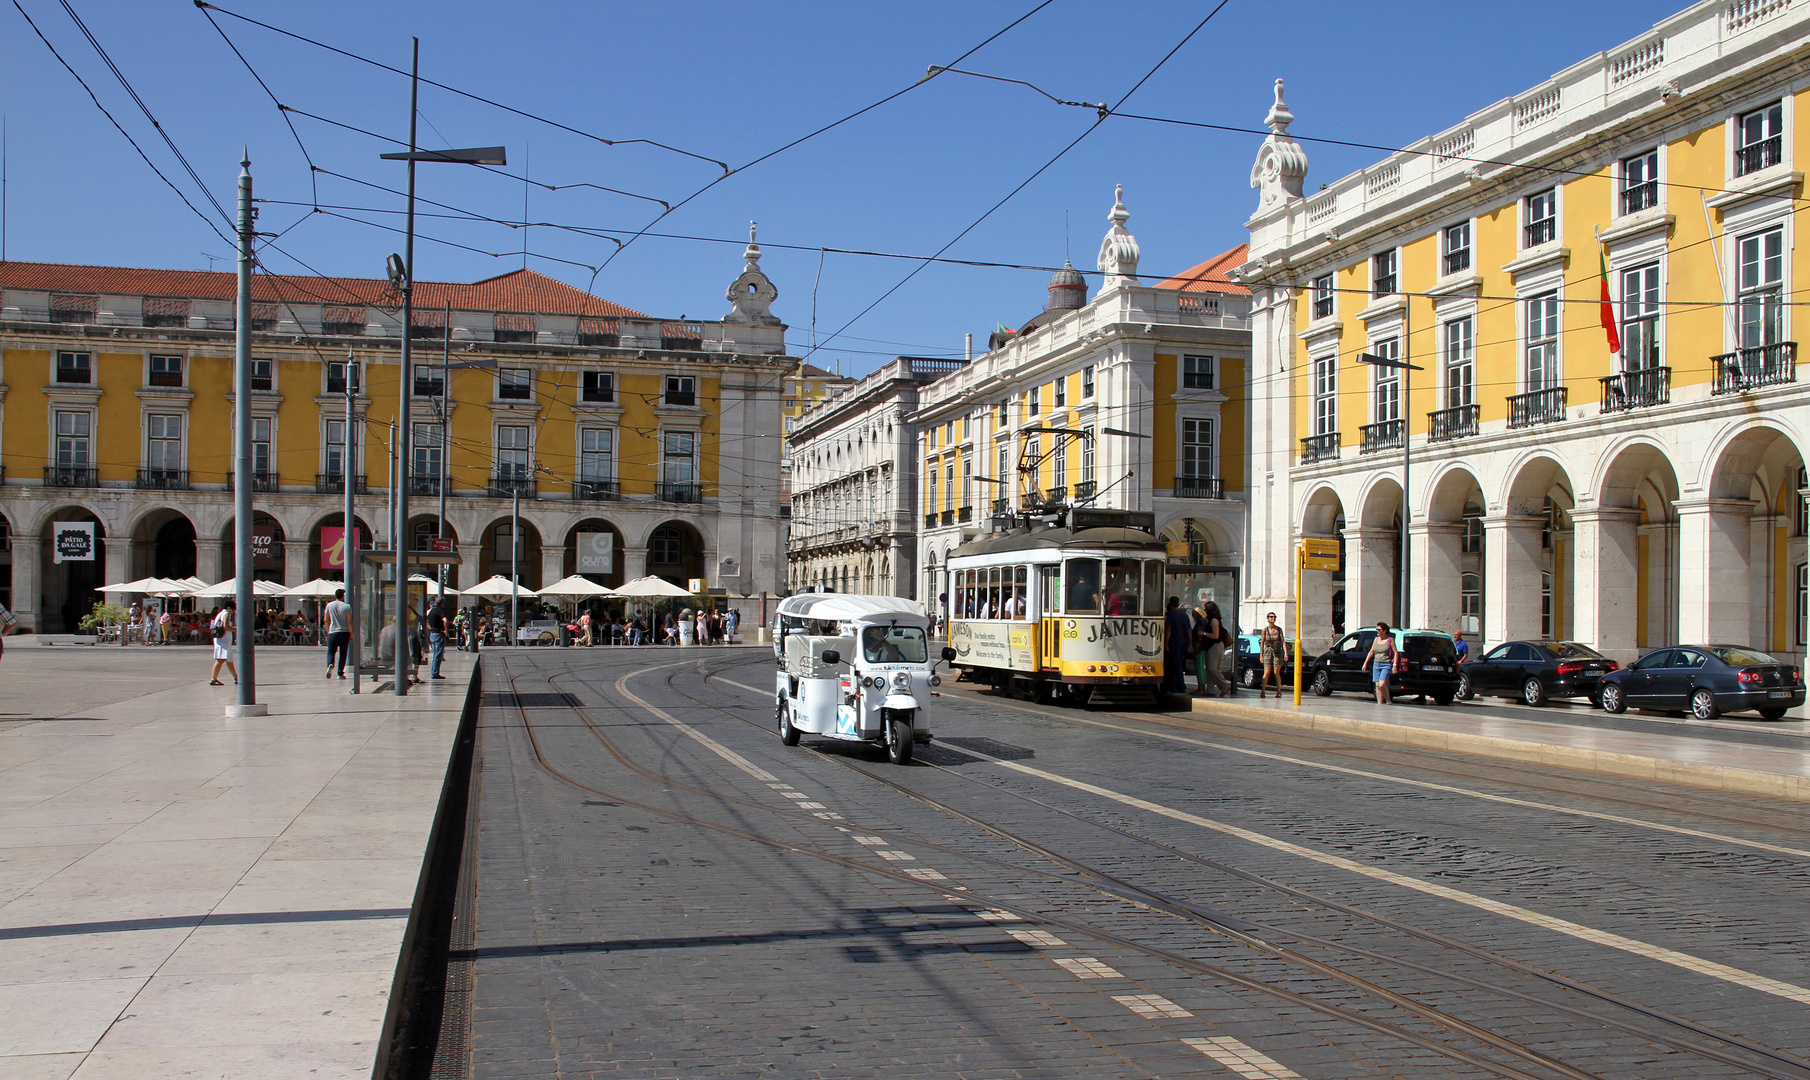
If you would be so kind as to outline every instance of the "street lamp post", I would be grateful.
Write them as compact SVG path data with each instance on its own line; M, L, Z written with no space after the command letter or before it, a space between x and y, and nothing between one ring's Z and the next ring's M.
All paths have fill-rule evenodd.
M409 437L409 401L412 388L412 301L416 163L421 161L492 165L506 165L506 155L502 147L421 151L417 149L419 38L413 38L412 47L408 152L383 154L382 159L407 161L405 248L402 257L391 256L391 276L402 296L402 336L400 350L398 444L406 456ZM408 652L404 646L408 629L407 586L407 511L406 466L399 471L392 526L396 560L395 573L396 593L393 612L398 642L395 652L394 692L398 697L407 695L411 675Z
M1409 486L1411 457L1409 433L1409 419L1411 415L1411 372L1425 369L1408 361L1362 352L1357 358L1358 362L1384 369L1400 370L1403 374L1401 414L1402 468L1402 505L1400 535L1400 548L1401 552L1399 593L1400 609L1399 620L1404 626L1410 622L1411 576L1410 571L1411 559Z

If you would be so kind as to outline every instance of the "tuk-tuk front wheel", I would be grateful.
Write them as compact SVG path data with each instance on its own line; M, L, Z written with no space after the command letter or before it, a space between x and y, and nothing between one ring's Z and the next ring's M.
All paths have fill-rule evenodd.
M903 715L888 713L886 748L890 762L896 765L906 765L911 761L914 747L914 734L909 712Z
M791 723L788 705L782 700L777 705L776 714L778 731L783 745L794 746L798 744L802 733Z

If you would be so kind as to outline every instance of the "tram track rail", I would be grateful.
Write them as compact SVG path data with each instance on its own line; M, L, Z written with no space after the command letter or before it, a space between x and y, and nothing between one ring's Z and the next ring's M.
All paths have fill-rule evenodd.
M1598 1075L1277 941L1281 939L1510 1000L1755 1075L1794 1080L1810 1077L1810 1061L1435 933L1362 910L1085 816L955 770L931 767L1036 805L1041 809L1305 903L1555 986L1674 1030L1662 1030L1409 959L1247 919L1169 895L1094 866L895 781L840 755L817 756L999 839L1064 871L1053 872L922 839L923 847L1014 874L1030 874L1091 891L1196 926L1250 950L1357 991L1406 1014L1516 1060L1511 1064L1368 1014L1278 986L1263 979L1069 917L1055 916L970 890L955 898L944 887L818 847L798 844L637 801L585 783L548 761L520 693L514 694L518 714L541 768L562 782L593 795L693 825L937 892L946 898L995 906L1031 921L1067 930L1202 976L1318 1011L1495 1074L1519 1079L1557 1075L1582 1080ZM622 766L665 787L822 826L815 816L685 784L643 767L598 728L555 675L541 674L596 742ZM697 674L708 686L720 673L699 668L674 670L664 678L667 691L700 707L766 731L767 727L677 686L687 674ZM504 660L504 675L514 692L519 674ZM650 671L622 676L619 691L630 678Z

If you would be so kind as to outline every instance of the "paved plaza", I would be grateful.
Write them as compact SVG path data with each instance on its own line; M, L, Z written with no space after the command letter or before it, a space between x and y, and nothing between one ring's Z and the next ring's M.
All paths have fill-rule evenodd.
M39 647L13 637L0 664L0 1074L12 1080L207 1077L369 1077L471 666L471 657L449 658L449 679L408 697L347 693L350 682L322 679L323 650L275 648L258 652L259 700L270 705L270 716L224 720L222 706L237 700L234 686L208 687L209 651L190 648Z

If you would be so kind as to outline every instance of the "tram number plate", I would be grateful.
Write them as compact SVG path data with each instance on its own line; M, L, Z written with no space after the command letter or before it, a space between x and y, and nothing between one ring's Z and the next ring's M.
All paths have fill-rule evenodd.
M1771 690L1769 693L1769 698L1776 699L1784 699L1791 697L1791 691L1787 690Z

